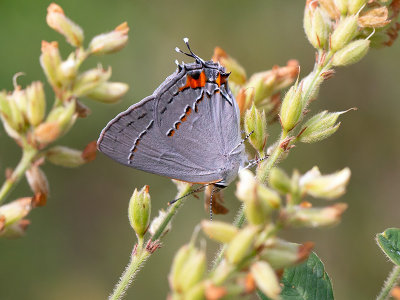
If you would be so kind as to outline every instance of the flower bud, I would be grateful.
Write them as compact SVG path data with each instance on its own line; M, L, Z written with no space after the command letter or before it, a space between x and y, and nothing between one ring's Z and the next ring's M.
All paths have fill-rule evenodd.
M87 94L86 96L92 99L105 103L113 103L119 101L121 97L123 97L126 93L128 91L129 87L126 83L116 82L103 82L96 87Z
M26 117L28 108L28 100L26 90L22 90L19 86L17 87L16 87L11 96L12 101L14 101L17 107L21 117L23 120L23 122Z
M347 14L348 2L350 0L334 0L335 5L337 9L341 14L341 15L345 15Z
M250 271L255 281L258 288L267 296L272 299L279 299L279 295L281 291L281 286L280 288L279 280L275 272L270 265L266 262L262 261L257 261L250 267Z
M151 204L149 192L149 186L146 185L139 191L135 189L129 203L128 214L129 222L139 238L143 237L147 230L149 225L151 209Z
M62 8L56 4L53 3L48 6L46 19L47 23L50 27L64 36L69 44L76 47L80 47L82 44L84 36L83 31L80 27L68 18L66 17Z
M315 100L317 97L319 92L320 86L324 79L321 75L316 77L314 73L315 72L312 72L301 81L302 91L303 91L302 100L304 108L310 103L308 102Z
M129 28L126 21L118 26L111 32L99 35L93 38L89 45L89 51L93 54L100 55L112 53L118 51L123 48L126 44L128 40L128 34Z
M108 68L108 70L105 70L100 66L97 68L86 71L77 77L73 91L75 95L80 96L85 95L93 91L97 87L101 84L105 82L110 78L111 74L111 68Z
M316 227L331 226L335 225L340 222L341 216L347 208L347 203L338 203L331 206L320 208L304 208L299 206L287 216L287 223L293 226L306 227Z
M75 112L76 104L74 99L66 104L66 106L60 106L53 109L49 114L45 122L41 124L35 129L34 133L36 140L40 143L44 145L52 142L63 134L68 131L75 121L77 116Z
M224 68L225 66L226 71L231 73L229 77L230 81L239 85L243 85L246 81L246 72L244 68L234 59L227 54L222 48L218 47L214 48L214 53L212 59L215 62L219 62Z
M168 277L169 283L172 290L177 291L178 291L180 287L178 279L180 274L181 274L182 269L188 258L192 254L194 250L192 245L191 244L189 245L185 245L181 247L175 255L172 263L171 270Z
M0 92L0 114L3 121L4 126L7 132L10 136L14 138L18 138L20 133L24 130L25 124L24 117L22 112L18 106L13 94L12 96L8 95L4 92Z
M45 95L44 92L43 85L40 81L36 81L26 88L26 93L28 102L27 117L29 122L32 126L36 126L40 124L43 120L45 115L46 105Z
M317 8L314 13L312 22L313 30L315 34L315 35L318 39L318 44L313 46L316 48L320 49L324 48L327 43L328 43L331 24L327 17L324 16L322 11L318 8Z
M321 175L317 167L314 167L313 169L302 176L300 180L300 186L302 191L314 197L329 199L336 199L344 194L351 175L351 172L349 168L345 168L342 170L332 174L326 175Z
M222 243L228 243L234 238L238 231L238 229L234 226L230 224L224 222L203 220L201 223L202 229L207 236L212 239Z
M349 16L340 20L332 35L331 36L331 49L335 52L341 49L349 43L355 36L357 32L358 25L357 20L357 16Z
M360 27L374 28L378 28L383 27L390 23L391 22L389 19L388 14L388 9L385 5L380 7L374 8L369 10L364 13L362 13L358 19L358 23Z
M302 86L298 87L296 83L296 85L292 86L285 96L281 107L280 116L282 127L287 132L291 130L296 126L300 119L302 115L303 106L302 101Z
M265 248L260 254L260 258L267 261L271 266L274 270L290 267L307 259L313 247L313 243L309 242L303 245L289 242L279 239L274 239L272 243L265 246Z
M320 141L328 137L337 131L340 125L340 123L335 124L339 116L347 111L338 112L332 113L328 113L328 111L324 111L308 119L303 126L299 139L299 141L306 143L312 143Z
M250 225L240 230L237 234L228 245L226 252L226 258L229 262L233 264L237 264L241 262L243 258L247 255L251 248L254 239L259 230L257 226L252 226Z
M68 147L60 146L55 146L46 151L46 158L47 160L55 165L66 167L78 167L82 165L86 162L82 155L82 151L76 150Z
M36 195L40 194L39 195L41 198L41 203L46 203L46 200L49 193L49 184L47 178L45 174L38 166L34 165L32 165L25 173L28 183L31 189L34 193Z
M76 78L79 66L79 64L76 58L76 54L75 53L71 53L67 59L60 64L58 71L58 76L62 82L69 82Z
M349 0L348 3L348 14L353 15L357 14L361 8L362 6L366 4L367 0Z
M204 300L205 298L205 284L202 282L200 282L193 287L188 290L185 294L184 299L187 300Z
M247 110L245 116L244 122L246 133L247 134L253 133L249 136L249 140L252 145L259 153L263 153L267 137L267 131L266 127L267 123L265 113L264 111L261 112L255 108L254 102L251 109Z
M365 40L361 39L352 42L337 52L335 54L333 58L332 63L334 66L345 66L353 64L357 62L363 58L367 53L369 49L370 44L370 40Z
M283 194L287 194L290 193L291 189L291 181L287 174L281 169L276 167L271 169L270 174L268 178L268 182L271 187Z
M167 214L165 211L161 210L159 211L159 215L153 219L151 223L149 229L149 233L152 235L150 236L154 236L165 219ZM163 237L167 232L171 230L172 225L170 221L166 227L165 227L163 231L160 235L160 237Z
M318 0L319 4L321 5L323 10L328 14L330 18L334 20L339 18L340 16L340 14L335 5L334 0Z
M10 225L24 218L30 211L32 207L31 204L31 200L30 196L25 198L21 198L13 201L4 205L0 206L0 216L4 216L4 222L3 227L6 228Z
M30 223L30 221L26 219L22 219L10 225L6 228L3 230L0 229L0 237L9 238L18 238L24 236L27 229Z
M59 51L57 42L53 42L49 43L45 41L42 41L41 51L42 53L40 57L40 63L48 80L52 86L60 86L60 81L58 77L58 73L59 67L61 63L61 57Z
M171 288L175 291L180 293L184 293L188 291L203 279L206 268L206 259L204 251L199 250L195 248L190 244L182 247L175 256L173 262L170 274L169 275L169 281Z

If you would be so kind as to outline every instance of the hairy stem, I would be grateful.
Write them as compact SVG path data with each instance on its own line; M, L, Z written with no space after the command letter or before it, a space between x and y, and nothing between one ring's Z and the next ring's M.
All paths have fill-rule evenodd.
M398 281L399 281L400 277L400 266L395 265L392 270L384 284L380 293L377 298L377 300L384 300L388 299L391 291Z
M3 203L7 196L11 191L16 184L20 181L25 172L30 166L38 151L27 144L24 146L22 156L20 161L17 166L13 171L10 177L6 179L2 186L0 190L0 204Z
M126 291L143 265L153 252L149 250L144 247L143 238L138 238L138 243L135 247L131 256L130 261L122 275L119 281L116 285L112 294L110 295L109 300L117 300L122 299ZM187 197L181 198L190 192L190 185L187 185L186 188L181 189L177 196L178 200L173 204L169 207L168 211L157 230L151 238L148 243L157 243L158 240L163 237L164 232L166 228L170 223L173 217L177 212L184 202Z

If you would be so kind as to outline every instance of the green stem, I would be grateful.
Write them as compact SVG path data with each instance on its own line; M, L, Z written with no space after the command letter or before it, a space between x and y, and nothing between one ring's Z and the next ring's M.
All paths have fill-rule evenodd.
M30 167L32 161L36 155L38 151L30 146L26 144L23 149L23 153L20 161L17 166L13 171L10 177L6 179L2 186L0 190L0 204L3 203L7 196L11 191L15 185L19 182L22 177L27 169Z
M395 265L392 270L387 279L379 295L376 299L379 300L384 300L388 299L389 296L391 291L398 281L399 281L400 277L400 266Z
M138 245L135 251L135 253L131 257L130 261L122 275L119 281L115 287L113 293L110 295L109 300L117 300L122 299L127 289L132 282L141 265L145 262L150 255L150 253Z
M140 269L145 262L151 255L153 252L148 251L146 248L143 248L143 238L138 238L138 243L134 252L128 265L123 273L112 294L109 298L109 300L117 300L122 299L126 291ZM168 211L160 225L154 234L149 241L151 243L157 242L161 238L162 238L166 227L168 226L172 219L184 202L187 197L181 198L186 195L190 192L190 185L186 185L188 186L179 192L177 196L178 200L173 204L169 207Z

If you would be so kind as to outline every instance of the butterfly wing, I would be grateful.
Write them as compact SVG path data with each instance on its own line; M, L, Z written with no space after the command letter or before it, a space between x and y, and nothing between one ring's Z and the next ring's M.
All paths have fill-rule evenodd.
M240 142L238 114L236 103L230 103L223 98L219 92L211 91L212 87L204 85L198 88L184 88L188 79L186 70L182 70L171 75L152 95L135 104L112 120L103 131L98 142L99 150L122 164L148 172L166 176L172 178L190 182L216 182L223 179L223 171L227 164L226 159L227 148L233 143Z

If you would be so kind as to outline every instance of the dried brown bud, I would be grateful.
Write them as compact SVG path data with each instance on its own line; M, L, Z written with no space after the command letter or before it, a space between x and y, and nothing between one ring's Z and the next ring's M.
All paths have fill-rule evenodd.
M358 23L360 27L368 27L372 28L383 27L390 23L391 22L388 18L388 11L387 7L383 6L382 7L374 8L362 13L358 19Z

